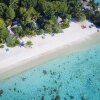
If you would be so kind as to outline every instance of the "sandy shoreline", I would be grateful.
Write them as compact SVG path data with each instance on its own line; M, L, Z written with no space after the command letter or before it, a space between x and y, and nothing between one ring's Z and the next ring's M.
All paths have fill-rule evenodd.
M96 27L91 28L93 29L88 28L84 29L81 29L80 25L83 24L89 26L90 22L85 21L84 23L78 23L72 22L70 26L70 28L64 30L64 33L58 34L53 37L52 37L49 35L47 35L45 39L42 39L41 36L33 37L31 40L33 43L34 44L32 48L21 48L17 47L15 48L11 48L9 52L6 52L5 49L0 50L0 80L3 79L4 79L16 74L28 69L34 66L36 66L45 62L58 56L60 56L65 53L67 52L76 51L89 45L96 42L96 40L99 40L100 38L100 33L96 33L97 30ZM28 39L28 38L24 38L23 41L29 40Z

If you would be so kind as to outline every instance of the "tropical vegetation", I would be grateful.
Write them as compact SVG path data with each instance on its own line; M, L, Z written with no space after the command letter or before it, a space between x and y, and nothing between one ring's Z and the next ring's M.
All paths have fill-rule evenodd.
M58 33L62 31L62 29L69 27L70 20L74 18L75 19L78 21L82 21L86 19L87 18L91 20L96 21L96 19L100 18L100 12L98 11L96 11L98 4L95 3L95 0L91 0L88 2L88 6L92 9L85 9L84 4L84 2L87 0L0 0L0 47L3 47L3 44L6 43L10 47L16 46L19 42L19 39L17 38L21 38L25 36L32 36L47 33L51 34L52 33ZM10 30L14 33L13 34L6 28L9 26L11 26ZM31 45L30 41L29 43L28 41L27 45ZM58 19L60 18L61 20Z

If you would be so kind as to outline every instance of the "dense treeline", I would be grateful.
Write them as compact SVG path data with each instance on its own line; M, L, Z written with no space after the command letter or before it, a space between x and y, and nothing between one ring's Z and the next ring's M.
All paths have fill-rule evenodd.
M84 8L82 0L0 0L0 44L2 44L6 42L8 46L15 46L17 45L19 41L18 40L19 37L28 36L32 36L37 34L48 33L57 33L61 32L62 29L69 27L69 23L72 17L79 21L83 21L86 17L88 18L92 18L93 14L92 10L96 9L97 6L96 6L94 2L89 2L90 6L94 9L92 9L89 14ZM7 29L7 28L10 24L11 26L11 30L15 33L12 35L13 34L9 34L9 32ZM12 27L14 26L14 22L16 22L17 26L18 27ZM92 0L94 1L96 0ZM98 16L98 13L97 14ZM14 42L11 42L12 41Z

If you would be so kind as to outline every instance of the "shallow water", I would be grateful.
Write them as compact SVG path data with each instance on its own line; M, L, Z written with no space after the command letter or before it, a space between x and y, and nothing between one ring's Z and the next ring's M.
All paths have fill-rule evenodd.
M96 2L100 3L100 0L96 0Z
M68 55L65 55L61 57L54 60L48 62L39 66L35 67L32 69L22 73L18 75L8 79L1 82L0 83L0 100L100 100L100 43L97 44L89 48L79 52Z

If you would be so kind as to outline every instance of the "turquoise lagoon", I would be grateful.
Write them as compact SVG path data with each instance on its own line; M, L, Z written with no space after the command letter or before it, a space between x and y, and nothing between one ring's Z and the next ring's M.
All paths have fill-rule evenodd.
M100 100L100 43L98 43L92 46L87 49L82 50L79 52L68 55L67 54L61 57L50 61L46 63L35 67L30 70L29 70L18 75L5 80L0 82L0 100Z
M96 2L100 3L100 0L96 0Z

